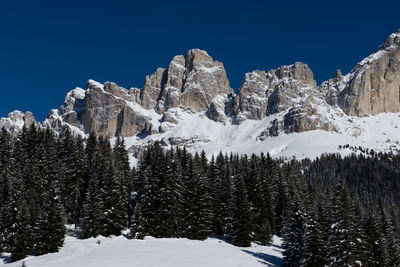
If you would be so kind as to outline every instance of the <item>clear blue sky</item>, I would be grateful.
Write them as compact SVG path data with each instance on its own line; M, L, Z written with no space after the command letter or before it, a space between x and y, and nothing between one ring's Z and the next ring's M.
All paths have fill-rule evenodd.
M110 80L126 88L142 87L146 75L153 73L157 67L166 67L174 55L185 54L188 49L197 48L206 50L214 58L224 63L232 87L237 90L240 86L245 73L257 69L267 70L298 61L309 64L318 83L333 76L338 67L344 73L349 72L357 62L374 51L389 35L400 27L400 1L244 1L139 1L89 1L1 0L0 8L0 116L5 116L12 110L32 111L37 119L44 120L50 109L59 107L68 91L78 86L83 87L89 78L104 82Z

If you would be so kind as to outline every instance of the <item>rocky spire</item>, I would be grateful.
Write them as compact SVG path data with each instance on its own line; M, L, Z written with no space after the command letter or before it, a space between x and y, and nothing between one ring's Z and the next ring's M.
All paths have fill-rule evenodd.
M384 43L374 53L363 60L356 66L348 76L348 82L345 88L338 97L340 107L348 114L358 116L373 115L384 112L400 112L400 33L398 32L390 35Z

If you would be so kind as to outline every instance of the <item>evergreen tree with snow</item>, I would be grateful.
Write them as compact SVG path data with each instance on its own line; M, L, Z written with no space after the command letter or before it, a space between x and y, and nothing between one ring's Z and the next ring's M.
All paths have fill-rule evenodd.
M162 167L165 171L160 182L160 199L159 218L160 220L158 232L165 237L179 237L185 234L182 228L184 224L183 216L184 218L183 207L183 185L180 176L181 169L179 159L171 148L164 157L164 161Z
M363 222L363 227L366 238L366 245L371 254L371 262L370 266L382 266L384 262L384 257L383 253L384 253L383 247L381 243L382 240L380 238L381 236L379 232L379 225L375 217L372 213L368 213L365 218Z
M400 266L400 244L395 231L394 222L393 218L389 212L383 207L382 203L380 203L379 208L379 221L377 226L379 233L379 241L378 241L381 246L383 254L383 266Z
M3 127L0 134L0 253L4 251L9 251L9 233L11 229L13 222L12 216L10 208L11 194L11 183L13 178L12 159L12 154L11 135L7 132L5 128Z
M212 201L209 192L210 189L207 182L208 182L206 174L202 169L199 155L196 153L194 160L190 159L189 166L189 170L190 176L187 184L185 188L187 191L187 197L185 201L190 207L190 212L186 214L185 221L187 226L185 236L191 239L205 240L211 233L211 222L212 218L211 205Z
M213 233L218 236L224 236L229 239L231 234L232 228L232 219L231 206L230 204L232 200L232 181L231 177L230 170L222 153L219 153L216 159L215 164L212 158L208 172L208 177L212 190L211 194L213 201Z
M114 175L116 182L117 186L117 190L119 193L119 202L124 204L124 208L120 211L126 213L126 220L128 223L131 218L129 208L130 210L130 205L129 198L131 194L133 187L133 180L131 174L131 170L129 164L128 150L126 150L125 143L124 139L117 137L113 149L113 165Z
M319 223L317 216L312 213L307 215L306 220L306 224L304 228L304 232L303 237L304 243L303 256L300 262L300 266L308 267L319 266L324 266L326 263L326 246L324 238L324 231L327 229L323 229Z
M360 218L356 215L354 204L343 181L340 181L336 194L333 200L333 205L331 209L333 213L331 217L332 219L331 231L328 243L328 251L327 255L328 261L328 266L360 266L364 264L367 265L370 259L367 246L360 223Z
M99 232L105 236L116 235L120 235L122 230L127 226L127 205L126 190L122 183L123 182L121 177L116 178L113 163L112 150L108 139L99 138L99 150L96 156L96 174L100 183L100 191L98 192L101 203L99 204L100 212L102 215Z
M162 226L159 221L163 218L159 218L160 210L160 196L161 188L160 183L165 175L163 167L164 158L163 151L158 142L156 142L153 146L149 146L146 152L147 156L144 157L150 160L142 162L143 173L140 174L140 179L144 179L143 185L135 211L134 220L131 232L133 236L143 237L146 235L151 235L157 237L163 237L161 232Z
M237 176L239 177L235 177L234 196L233 217L233 226L232 241L233 245L243 247L249 247L253 239L252 235L253 229L251 207L247 194L246 186L241 176Z
M55 142L48 128L44 131L40 130L39 134L41 141L38 147L38 162L39 176L41 180L41 184L42 188L41 195L42 200L40 204L40 211L38 219L35 226L35 253L38 255L55 252L62 246L66 233L64 217L64 210L61 201L58 182L56 177L57 171L56 166L57 166L55 146Z
M305 228L307 219L307 215L304 211L303 207L300 201L297 197L296 188L290 188L288 197L288 201L283 212L282 218L283 222L282 235L283 242L281 247L285 249L283 253L284 258L287 266L295 266L300 264L304 257L304 249L305 245L304 242Z
M103 213L103 201L101 197L101 193L103 184L102 178L103 174L102 164L102 158L99 152L99 145L100 141L97 141L97 137L92 133L89 137L86 148L87 162L87 169L88 181L87 190L85 195L85 199L83 207L82 222L82 230L81 237L86 238L95 237L99 235L101 231L103 218L104 214Z
M246 174L247 180L247 184L251 184L248 188L249 199L252 204L252 208L254 216L254 224L255 240L260 242L264 245L270 244L272 242L273 230L272 230L274 226L273 221L272 202L270 196L270 192L265 170L262 167L261 162L257 156L253 154L250 159L249 166L249 173ZM262 161L262 156L260 158Z

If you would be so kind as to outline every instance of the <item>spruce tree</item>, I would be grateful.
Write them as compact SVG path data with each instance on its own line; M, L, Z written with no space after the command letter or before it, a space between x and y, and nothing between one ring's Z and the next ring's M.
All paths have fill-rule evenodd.
M378 224L372 213L368 213L365 218L363 227L366 238L366 245L369 250L371 253L372 258L371 259L371 266L382 266L384 262L383 248L381 243L380 234L378 231L380 231Z
M55 141L52 136L49 129L47 127L46 131L40 131L41 141L38 147L38 153L37 151L39 175L42 185L40 211L38 219L35 226L35 253L38 255L42 255L47 253L56 252L62 246L66 233L64 217L64 210L61 201L58 182L56 175L58 173L56 168L57 164L56 160Z
M388 211L384 208L382 203L380 203L379 208L379 220L378 229L380 236L378 241L382 248L383 260L383 266L400 266L400 246L399 241L396 234L394 225L394 221L392 217Z
M174 153L174 149L170 149L164 157L164 161L161 165L165 175L161 175L160 188L160 197L159 220L160 218L158 233L165 237L179 237L184 234L182 227L184 223L183 216L184 218L183 207L183 188L182 181L179 179L180 175L180 164L179 160Z
M206 239L211 232L211 199L209 195L209 188L207 183L207 179L204 172L202 171L200 158L196 152L194 159L190 159L189 166L189 170L190 176L185 188L187 195L185 202L189 205L190 209L185 218L186 228L186 232L185 236L190 239L197 239L202 240Z
M99 152L96 156L97 160L96 173L98 177L100 177L101 182L100 198L101 200L100 207L102 215L102 221L100 227L100 234L105 236L116 235L120 235L122 230L127 226L127 204L126 190L122 183L123 182L121 177L116 177L116 172L114 168L111 147L108 139L100 139L99 144Z
M246 186L242 178L240 176L235 178L234 195L233 220L233 226L232 241L233 245L243 247L248 247L251 245L252 237L251 235L253 231L252 225L252 216L250 203L248 200Z
M342 180L339 184L336 195L333 201L333 206L331 209L333 213L332 217L331 233L328 242L328 247L329 249L327 254L328 260L328 266L343 266L347 265L352 266L358 266L364 264L368 264L370 258L368 254L369 253L360 223L360 218L355 213L355 207L353 202L343 181Z
M126 217L127 218L123 220L127 222L131 219L131 213L129 210L131 205L129 200L131 193L133 189L133 180L131 174L131 170L129 165L129 161L128 152L126 149L124 139L117 138L113 150L113 165L114 175L116 182L117 186L117 190L119 193L119 199L118 201L124 205L123 210L121 208L121 212L124 212Z
M317 216L312 213L307 215L306 221L306 225L305 225L303 238L304 242L303 256L300 262L300 266L308 267L319 266L324 266L326 263L326 246L324 238L324 231L318 221Z
M4 127L3 127L0 134L0 253L5 251L9 251L10 247L9 235L10 229L13 223L12 212L9 208L10 203L11 199L10 193L11 187L11 182L13 178L12 160L11 141L11 137Z
M95 135L91 134L87 143L86 149L87 161L87 172L88 178L87 191L85 195L85 199L83 207L82 224L82 232L81 234L82 238L86 238L95 237L100 234L102 225L101 224L103 220L103 202L101 198L102 182L103 169L101 164L102 162L101 156L99 152L99 147L97 139Z
M232 200L232 179L229 168L222 153L218 154L215 164L213 158L211 161L208 173L211 189L212 187L213 211L213 233L218 236L223 236L229 239L231 234L232 226L232 216L230 204Z
M295 192L296 188L290 188L290 193L288 196L288 201L283 212L282 221L283 221L282 236L283 240L282 247L285 249L283 253L286 265L290 266L293 265L295 266L300 264L304 257L304 240L305 228L307 219L307 215L302 208L302 205L297 197L297 193Z

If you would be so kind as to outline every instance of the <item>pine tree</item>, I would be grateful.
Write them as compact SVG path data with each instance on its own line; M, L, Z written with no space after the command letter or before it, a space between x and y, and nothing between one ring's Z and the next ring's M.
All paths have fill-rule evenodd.
M306 217L306 222L303 239L304 241L303 258L301 259L300 266L308 267L319 266L325 266L326 262L326 247L324 238L324 231L318 221L319 221L316 215L312 214L308 214L307 219Z
M75 149L73 137L70 132L69 128L64 132L59 139L58 150L59 169L58 178L61 189L61 201L64 207L67 220L68 223L73 223L76 216L75 211L76 203L75 205L76 198L75 196L77 184L76 182L77 180L75 176L76 175L75 168L75 159L74 155Z
M56 160L55 143L48 127L46 131L40 131L41 141L38 148L38 163L39 175L42 185L41 199L39 216L35 226L35 251L37 255L42 255L47 253L56 252L62 246L66 232L64 218L64 210L61 201L58 183L56 176L57 172L56 168L57 164Z
M0 134L0 253L5 251L9 251L10 247L9 235L10 229L13 223L12 215L11 214L12 212L9 208L9 204L11 200L10 192L11 188L12 172L13 171L11 167L12 164L11 137L4 127L3 127Z
M252 225L252 217L251 208L250 204L248 200L246 187L243 178L239 177L236 177L234 191L234 197L233 220L233 226L232 243L236 246L247 247L251 245L252 238L251 233L253 232Z
M295 266L300 264L304 257L304 246L305 223L307 220L307 215L304 211L295 191L295 188L290 188L290 193L288 196L288 201L283 212L282 220L283 220L282 236L283 240L282 246L285 250L283 253L286 265L291 267L291 265Z
M384 261L384 258L383 253L384 253L380 238L380 236L377 222L372 214L373 213L368 213L365 219L364 220L364 227L363 225L365 235L366 237L366 245L368 249L371 253L371 262L370 266L377 266L375 267L381 266Z
M202 170L200 158L196 152L194 159L190 159L189 166L189 171L190 175L189 180L186 186L187 194L185 201L190 208L190 210L185 219L187 227L185 236L191 239L197 239L202 240L206 239L211 232L211 222L212 218L211 207L211 198L209 194L209 188L205 172Z
M22 182L22 179L16 179L12 187L11 206L15 212L15 219L13 223L11 232L9 237L10 245L10 250L11 254L10 261L12 262L20 260L24 258L32 252L33 247L32 232L32 228L30 214L28 205L26 201L26 190Z
M149 202L146 203L145 201L149 200L148 191L151 184L152 171L151 167L152 151L149 145L144 152L142 157L138 160L138 168L135 174L133 189L134 191L133 201L134 212L132 217L131 230L131 234L132 238L143 239L148 233L148 224L146 218L146 210L147 206L150 206ZM142 209L145 213L143 215Z
M109 141L106 139L99 142L100 149L97 155L98 159L97 161L99 165L97 175L101 177L102 183L100 195L102 202L101 208L102 208L103 217L100 233L105 236L114 235L120 235L122 230L127 226L127 205L126 188L124 187L122 177L116 177L116 172L114 168L111 147Z
M91 134L87 143L86 149L87 161L87 169L88 181L87 190L83 207L82 224L82 238L96 237L100 234L102 225L101 224L103 220L103 200L101 199L102 181L103 170L101 165L102 161L101 156L99 152L99 147L100 139L98 142L95 135Z
M85 194L87 190L87 171L85 151L82 138L79 136L75 143L75 149L73 155L75 164L74 165L75 178L73 191L71 197L73 200L72 210L74 211L72 214L73 223L75 224L75 227L77 227L82 217L84 200L85 200Z
M167 153L162 164L162 168L165 175L161 176L160 187L160 208L159 213L160 225L159 234L165 237L179 237L183 232L182 226L183 224L183 187L182 182L179 178L180 174L180 165L179 160L174 153L173 148L167 152Z
M268 183L266 179L266 172L261 168L261 164L257 156L254 153L251 157L247 176L247 183L251 183L251 186L247 185L249 198L252 204L252 208L254 216L254 224L255 240L260 242L264 245L270 244L272 240L273 232L272 227L274 227L273 220L274 222L272 209Z
M129 210L130 208L129 198L131 193L133 189L133 181L131 178L131 170L129 164L129 160L128 153L125 147L124 139L118 137L114 145L113 152L113 165L114 175L117 185L117 189L120 198L118 201L125 207L121 207L120 213L121 212L125 213L126 220L125 218L123 223L127 223L131 219Z
M14 229L15 227L15 234L13 248L12 246L10 261L13 262L20 260L24 258L32 252L33 247L32 232L32 228L30 224L30 220L29 215L27 208L28 206L26 202L22 199L19 204Z
M232 200L232 181L231 177L230 170L226 162L222 153L218 154L215 164L213 158L211 161L208 173L208 177L212 190L213 208L213 233L218 236L223 236L230 239L232 228L232 216L230 204Z
M383 260L383 266L400 266L400 245L396 235L395 230L393 219L389 212L384 208L382 203L380 203L379 208L379 220L378 229L380 236L378 241L382 248Z
M133 237L143 237L146 235L151 235L157 237L162 237L159 215L160 209L160 181L163 180L164 171L161 164L164 162L164 156L161 147L157 141L153 146L148 147L145 158L149 159L149 161L143 161L140 167L143 168L143 173L140 174L140 179L144 179L137 206L135 210L134 220L131 231Z
M343 182L340 182L336 195L333 202L334 206L330 209L334 212L332 216L331 234L329 238L328 245L329 250L327 255L328 259L328 266L343 266L347 265L352 266L359 266L363 264L368 264L370 258L368 252L367 246L360 223L360 218L355 215L355 207L346 187Z

